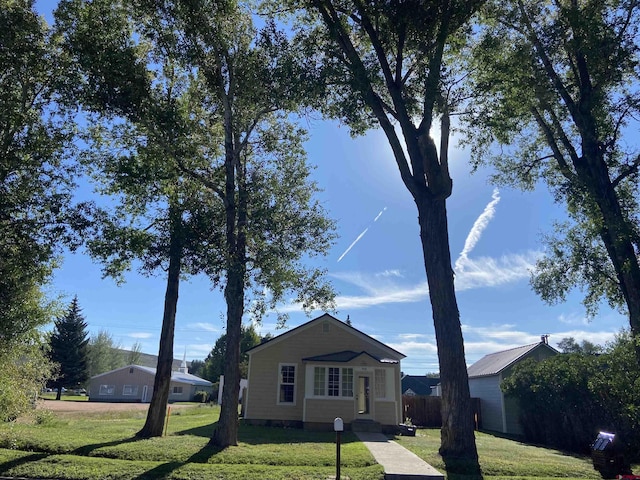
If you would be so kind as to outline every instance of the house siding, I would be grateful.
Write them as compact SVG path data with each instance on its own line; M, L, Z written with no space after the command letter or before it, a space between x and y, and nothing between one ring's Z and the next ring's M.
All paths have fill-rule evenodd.
M524 355L511 365L503 369L499 374L482 377L473 377L469 379L471 397L481 398L482 429L514 435L523 435L523 430L520 421L520 406L517 399L503 395L501 388L502 380L510 376L515 365L527 359L533 359L537 361L541 361L557 354L557 352L543 344L541 344Z
M480 399L482 422L482 429L503 432L502 405L502 393L500 389L500 379L498 375L487 377L482 377L469 379L469 385L471 397Z
M382 364L364 353L349 362L302 362L302 358L306 358L329 353L350 350L359 352L364 351L379 357L389 357L389 351L361 338L347 328L341 327L339 320L325 321L321 318L287 338L272 340L273 344L268 344L259 350L250 353L249 389L245 413L245 419L252 420L302 421L315 423L330 422L337 416L341 416L346 424L355 417L355 400L351 398L327 399L323 397L317 399L311 398L313 393L312 386L305 401L305 388L307 377L313 385L313 366L348 368L354 368L354 390L358 373L370 374L373 383L375 369L384 368L386 371L387 401L379 408L384 416L380 419L394 425L401 414L401 404L398 397L400 389L400 364ZM295 405L278 405L279 373L278 366L284 364L292 364L296 365L295 378ZM379 402L372 398L374 415Z
M148 399L151 398L154 382L154 376L143 370L134 367L130 367L99 376L91 380L89 391L89 400L101 402L141 402L144 387L146 384L148 391ZM100 385L113 385L114 389L113 395L100 395ZM124 385L133 385L137 386L137 393L134 395L124 395L123 392Z
M152 396L155 379L155 374L135 366L130 366L93 377L90 381L88 393L89 395L89 401L98 402L143 402L142 396L146 388L146 401L150 402ZM170 402L183 401L191 401L197 391L203 390L211 393L212 387L208 385L192 385L191 383L171 381L168 400ZM124 395L123 390L125 385L137 387L137 392L133 395ZM109 395L101 394L101 385L113 386L113 394ZM182 393L173 393L174 387L182 387Z

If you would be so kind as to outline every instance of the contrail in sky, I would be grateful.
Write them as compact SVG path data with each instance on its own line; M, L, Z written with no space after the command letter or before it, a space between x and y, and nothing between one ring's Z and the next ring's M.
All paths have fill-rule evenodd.
M367 232L371 224L365 228L351 244L338 259L337 262L340 262L349 252L363 237ZM384 207L377 215L374 219L372 223L376 222L381 216L387 208L388 207Z
M468 255L473 249L481 238L482 234L495 214L496 207L500 200L499 191L498 189L494 189L492 196L492 200L488 203L484 210L476 220L469 233L465 241L464 247L455 265L456 269L462 269L462 262L467 259Z

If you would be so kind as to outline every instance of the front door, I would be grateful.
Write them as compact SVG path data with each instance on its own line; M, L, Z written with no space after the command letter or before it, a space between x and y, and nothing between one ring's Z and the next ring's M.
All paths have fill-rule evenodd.
M148 403L149 401L147 397L148 391L148 386L146 385L144 385L142 391L142 397L141 399L142 403Z
M367 375L358 375L357 379L356 402L356 413L359 418L368 418L372 415L371 408L371 399L370 390L371 378Z

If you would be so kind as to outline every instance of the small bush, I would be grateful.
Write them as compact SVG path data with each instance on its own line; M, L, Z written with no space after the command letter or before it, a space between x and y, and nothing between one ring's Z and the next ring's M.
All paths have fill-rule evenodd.
M42 409L43 410L35 410L34 415L35 423L39 425L51 425L54 421L54 416L51 411Z
M208 392L202 391L196 391L194 395L194 401L196 402L203 403L207 403L210 399L210 395Z

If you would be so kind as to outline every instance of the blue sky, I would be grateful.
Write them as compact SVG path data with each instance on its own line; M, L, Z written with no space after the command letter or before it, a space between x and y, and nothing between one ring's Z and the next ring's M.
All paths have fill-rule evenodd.
M337 317L345 321L348 315L355 327L407 355L401 370L414 376L438 370L437 354L419 235L416 206L401 181L387 141L381 131L371 131L367 136L351 139L347 128L334 122L316 122L306 125L311 135L307 145L310 162L317 166L313 176L323 190L320 199L336 223L340 237L320 265L326 267L337 292ZM449 236L468 365L486 354L539 341L542 334L549 334L552 346L566 336L603 344L629 323L624 316L603 306L598 317L587 322L579 291L569 296L565 303L547 307L529 288L529 270L541 252L540 234L550 231L553 221L564 219L563 206L554 205L544 187L529 193L497 188L487 183L488 171L483 170L471 176L467 152L455 149L450 152L454 192L448 202ZM111 279L102 279L100 266L81 252L65 255L49 289L52 296L61 295L68 301L77 294L91 335L106 329L124 349L139 341L145 353L157 354L166 278L144 277L134 271L127 275L125 284L118 286ZM204 359L224 329L226 309L222 293L211 289L207 278L195 277L181 283L175 339L175 356L181 358L185 351L188 359ZM291 315L285 328L293 328L310 319L294 304L281 307ZM280 334L272 314L256 327L261 334ZM50 23L55 0L37 0L37 5Z
M418 230L416 207L401 181L386 140L380 131L371 131L367 136L351 139L346 127L333 122L316 122L309 125L310 139L307 144L310 162L317 166L313 176L323 190L319 198L337 223L339 236L328 257L319 262L327 269L337 292L337 317L344 320L349 316L353 326L407 355L402 365L403 372L418 375L438 370L434 333ZM508 189L498 189L487 183L488 171L471 174L466 151L454 150L451 155L454 192L448 203L450 240L467 362L471 364L487 353L539 341L542 334L549 334L552 346L566 336L601 344L610 340L627 322L625 317L605 307L592 322L586 321L578 292L561 305L547 306L530 290L528 272L541 250L540 235L551 228L552 221L564 217L563 207L553 204L545 189L527 193ZM81 253L66 256L53 281L52 291L71 297L77 294L91 334L105 329L126 349L138 340L146 353L157 353L165 286L164 277L145 278L136 272L128 273L126 283L119 287L111 279L102 279L99 265ZM176 358L186 353L188 360L204 358L223 331L225 306L222 293L211 290L207 278L195 277L181 283L175 339ZM286 328L292 328L309 320L296 305L286 304L280 309L291 314ZM272 314L257 327L261 334L280 334Z

